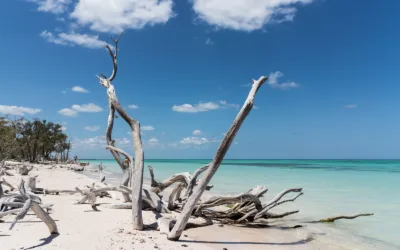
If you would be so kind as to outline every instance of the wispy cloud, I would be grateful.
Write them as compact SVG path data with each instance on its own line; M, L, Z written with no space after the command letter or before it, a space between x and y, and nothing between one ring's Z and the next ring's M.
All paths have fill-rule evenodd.
M133 105L128 105L128 108L133 109L137 109L140 107L138 105L132 104Z
M37 114L41 112L41 109L32 108L19 106L12 106L4 105L0 105L0 113L8 115L14 115L23 116L27 114L32 115Z
M143 131L152 131L156 129L152 126L142 126L141 129Z
M358 107L358 105L356 104L349 104L342 106L346 109L354 109Z
M107 144L105 136L96 136L94 137L79 139L77 139L73 140L72 144L76 147L79 147L83 146L88 147L86 146L92 147L96 147L108 145Z
M152 139L149 139L148 143L151 144L158 144L159 142L159 140L155 138L150 138Z
M196 129L197 130L194 130L192 134L196 136L196 135L200 135L202 132L200 130Z
M103 32L118 33L126 29L140 29L146 26L152 26L158 24L164 24L175 15L173 11L173 0L130 0L108 1L103 1L83 0L79 0L70 16L77 21L77 23L83 26L87 26L93 30Z
M214 45L215 42L209 38L207 38L205 42L206 45Z
M56 35L51 32L45 30L40 33L40 36L46 40L48 42L60 45L69 46L80 46L92 49L104 48L105 44L107 43L101 40L100 40L98 35L94 35L74 33L60 33L56 34Z
M201 145L206 144L211 142L206 138L202 137L185 137L187 138L183 138L180 142L182 144L186 144Z
M131 141L130 140L126 138L121 138L123 139L118 139L116 140L117 144L117 145L121 145L124 146L129 145Z
M172 110L176 112L196 113L200 112L204 112L221 109L224 108L237 108L240 106L237 104L231 104L225 101L220 101L218 102L201 102L198 104L191 104L173 105Z
M103 111L103 109L95 104L91 103L87 104L79 105L75 104L70 108L66 108L59 110L59 112L58 113L64 116L75 117L77 116L78 112L92 113L99 112Z
M93 131L97 131L101 128L98 126L85 126L84 128L85 130L95 132Z
M76 86L72 88L72 91L82 93L88 93L89 91L84 88L79 86Z
M215 27L219 28L246 31L250 31L262 29L267 23L292 21L295 15L296 11L295 5L311 3L313 0L258 0L254 1L244 0L193 0L193 7L197 18Z
M72 117L76 117L78 113L75 110L67 108L65 108L60 110L59 109L58 113L63 116Z
M271 73L270 74L268 78L268 82L267 82L271 87L280 89L285 90L292 88L296 88L300 86L300 85L295 82L292 81L290 82L279 83L279 78L283 77L284 75L282 72L278 71Z
M87 104L80 105L74 104L72 107L72 109L77 111L80 112L99 112L103 111L103 109L95 104L91 103Z
M106 147L107 143L105 136L101 135L103 136L96 136L87 138L83 138L75 139L72 142L75 148L88 148L86 147L95 148L99 148ZM119 138L115 139L117 145L123 147L128 146L131 142L129 139L125 138Z
M44 12L48 12L56 14L60 14L65 12L66 11L68 6L72 1L70 0L27 0L28 2L32 2L37 4L38 6L38 11Z

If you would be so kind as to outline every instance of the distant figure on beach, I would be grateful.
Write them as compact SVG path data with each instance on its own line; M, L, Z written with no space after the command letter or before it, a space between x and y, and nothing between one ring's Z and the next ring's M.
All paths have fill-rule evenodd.
M102 162L100 162L99 167L99 171L102 172L103 170L103 166Z
M76 156L74 156L74 162L77 163L78 159L78 157Z

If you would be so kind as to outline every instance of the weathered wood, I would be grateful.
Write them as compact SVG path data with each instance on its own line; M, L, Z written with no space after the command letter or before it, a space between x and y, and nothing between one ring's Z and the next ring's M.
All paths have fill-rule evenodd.
M294 192L300 193L302 190L302 188L295 188L291 189L287 189L278 194L277 196L266 204L264 205L262 210L255 214L254 218L255 220L262 217L268 210L270 210L269 206L273 205L282 199L285 195L289 193ZM294 200L301 195L297 195L293 200ZM288 200L284 202L291 201L289 200Z
M187 187L189 184L192 178L189 172L185 172L183 173L178 173L173 175L169 177L163 181L158 183L157 186L154 186L150 189L155 193L160 193L170 186L174 184L175 183L180 183L184 185L184 187Z
M34 167L32 166L29 167L25 165L21 165L23 166L18 166L18 173L21 175L28 175L30 171L32 171Z
M117 162L123 172L123 178L121 182L121 185L128 186L130 180L130 176L129 172L130 172L128 164L124 164L118 152L114 151L115 150L110 149L110 151L114 158ZM114 122L115 114L115 109L112 104L113 103L109 102L109 109L108 124L106 132L106 136L107 144L110 146L114 146L114 140L112 140L112 134ZM124 200L126 202L131 202L130 198L128 194L123 194Z
M9 183L2 177L0 177L0 186L3 185L7 186L10 190L11 191L12 191L16 189L13 185ZM0 198L3 194L3 190L2 187L0 187L1 191L0 192Z
M228 132L225 136L218 149L214 158L206 172L204 177L201 180L198 185L194 188L193 193L189 198L183 209L183 210L174 227L168 235L168 239L171 240L178 241L189 219L192 212L211 179L217 171L225 155L233 141L241 126L243 122L253 107L254 103L254 98L260 87L264 84L268 77L262 76L257 81L253 79L253 84L249 94L243 106L235 119Z
M276 219L285 217L299 212L299 210L295 210L297 211L284 212L286 213L278 214L272 214L268 213L264 215L264 218L269 219Z
M178 186L177 184L171 193L168 200L168 209L170 210L174 210L175 208L174 201L175 201L178 194L179 193L183 190L185 186L183 185L185 184L179 184Z
M217 197L212 197L205 201L199 204L197 207L196 213L197 213L202 209L228 204L233 204L239 202L245 202L249 201L254 204L257 210L261 210L262 208L261 202L258 197L252 194L246 193L242 194L241 194L231 197L225 196L224 198L223 196Z
M209 165L210 164L208 164L196 170L196 171L192 177L186 191L185 197L187 198L192 194L194 186L197 184L197 180L198 176L206 170L208 169Z
M36 215L39 218L46 224L49 230L50 234L58 234L58 230L57 226L55 222L49 215L49 214L44 211L41 206L40 207L37 203L33 202L31 205L31 208L32 210Z
M157 219L158 228L161 234L168 234L170 229L172 226L171 219L165 218L166 217L162 217Z
M253 209L240 218L237 222L242 222L245 220L254 216L254 219L259 218L260 218L268 211L270 206L275 204L287 194L293 192L300 192L303 190L300 188L294 188L292 189L287 189L285 190L280 193L266 204L264 204L262 205L263 209L260 211L256 209Z
M0 218L10 214L19 214L22 210L22 208L18 208L20 209L14 209L2 212L0 212Z
M116 95L114 85L113 87L112 82L116 76L117 71L118 67L117 61L118 45L120 39L122 35L122 32L117 40L114 40L115 46L115 52L113 53L109 45L106 45L106 47L109 52L113 62L113 66L114 66L112 75L108 78L102 74L102 76L96 76L99 78L100 84L104 86L107 90L107 94L109 102L115 109L123 119L127 122L131 129L132 132L133 146L135 154L134 168L133 165L133 161L130 162L130 170L132 178L131 184L132 190L132 203L137 205L132 206L133 226L134 230L143 230L142 205L142 189L143 181L144 159L140 129L140 123L128 115L128 114L125 110L120 104Z
M353 219L364 216L371 216L375 214L371 213L362 213L360 214L359 214L348 216L343 215L334 217L330 217L313 222L314 223L332 223L336 221L336 220L345 219Z

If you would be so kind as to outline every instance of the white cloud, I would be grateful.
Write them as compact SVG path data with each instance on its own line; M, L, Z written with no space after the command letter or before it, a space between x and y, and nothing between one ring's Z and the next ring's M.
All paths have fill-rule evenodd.
M26 107L18 106L14 106L0 105L0 113L8 115L17 115L22 116L27 114L32 115L37 114L41 112L41 109L30 108Z
M87 104L79 105L74 104L72 107L72 109L78 112L99 112L103 111L103 109L95 104L91 103Z
M150 138L152 139L149 139L148 143L151 144L158 144L159 143L158 139L154 138Z
M143 131L152 131L156 129L152 126L142 126L141 129Z
M193 0L193 8L197 16L197 18L215 27L220 28L247 31L251 31L261 29L268 23L277 22L292 21L295 15L296 9L294 6L301 3L305 4L313 2L311 0Z
M202 132L201 131L196 129L196 130L193 131L193 135L200 135Z
M165 23L174 16L173 9L173 0L115 0L111 1L93 0L79 0L70 16L77 21L78 24L88 27L93 30L103 32L118 33L126 29L140 29L148 25L163 24Z
M75 117L78 115L78 112L100 112L104 110L100 107L92 103L88 103L90 104L86 104L80 105L75 104L70 108L66 108L59 110L59 112L58 113L64 116Z
M342 106L347 109L354 109L358 107L358 105L356 104L349 104Z
M78 139L74 140L72 144L77 147L82 146L103 146L105 147L107 144L105 136L97 136L93 137L81 139Z
M206 144L211 142L207 139L203 137L204 138L196 137L185 137L187 138L183 138L180 142L182 144L186 144L201 145Z
M300 85L295 82L289 82L279 83L278 79L284 76L284 75L282 72L278 71L271 73L270 74L268 77L268 83L271 87L276 88L278 88L284 90L291 88L296 88L300 86Z
M225 101L220 101L219 103L211 102L207 102L205 103L201 102L198 104L191 105L193 104L174 105L172 108L173 111L180 112L192 113L203 112L220 109L223 108L236 108L240 106L236 104L230 104Z
M122 139L117 140L117 144L122 145L126 145L130 144L131 141L130 140L126 138L122 138Z
M206 45L214 45L214 41L209 38L207 38L207 40L205 42Z
M67 129L67 127L65 126L61 126L61 130L64 131L68 130Z
M97 131L101 128L98 126L85 126L84 128L85 130L95 132L93 131Z
M103 136L97 136L86 138L80 139L76 139L72 141L72 145L73 144L75 148L85 148L89 147L104 148L106 147L107 143L105 136L101 135ZM125 138L120 138L122 139L115 139L117 145L121 147L123 147L129 145L131 141L129 139Z
M240 107L240 105L236 104L231 104L226 101L220 101L221 107L224 108L236 108L236 109Z
M51 32L45 30L40 33L40 36L46 40L48 42L60 45L69 46L80 46L92 49L103 48L106 44L106 42L99 40L99 36L97 35L93 35L74 33L60 33L56 34L56 35Z
M60 110L59 109L58 113L64 116L73 117L77 116L77 112L74 110L67 108L65 108Z
M137 105L131 104L133 105L128 105L128 108L133 109L137 109L140 107Z
M76 86L72 88L72 91L82 93L88 93L89 91L84 88L79 86Z
M27 1L35 3L39 5L38 7L38 11L46 12L50 12L55 14L59 14L64 13L67 9L68 6L71 2L71 0L27 0Z

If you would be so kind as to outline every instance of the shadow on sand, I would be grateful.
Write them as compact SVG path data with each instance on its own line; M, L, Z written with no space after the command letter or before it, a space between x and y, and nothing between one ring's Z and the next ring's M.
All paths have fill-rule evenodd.
M44 241L41 244L33 246L26 248L24 249L32 249L44 246L51 243L53 240L54 239L60 235L58 234L51 234L51 235L45 238L40 239L40 241Z

